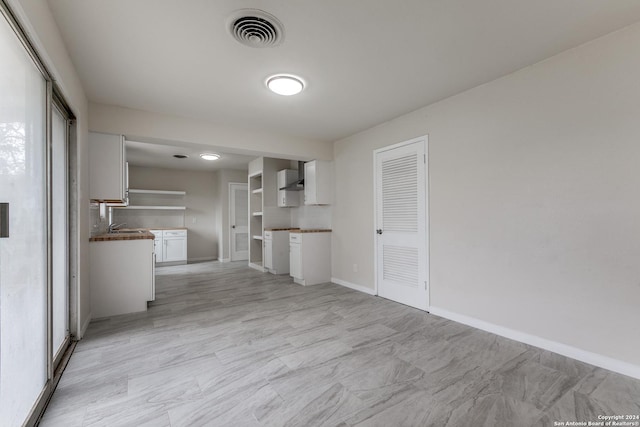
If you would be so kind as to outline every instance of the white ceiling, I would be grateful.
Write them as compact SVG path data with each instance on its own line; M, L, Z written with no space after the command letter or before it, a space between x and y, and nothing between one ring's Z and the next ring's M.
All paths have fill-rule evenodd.
M207 120L211 122L327 141L336 140L509 73L627 25L640 20L640 0L321 0L48 0L90 101ZM255 49L238 44L227 32L225 21L236 9L256 7L275 15L285 26L285 42L275 48ZM295 97L282 97L265 90L264 79L273 73L297 73L309 83L304 93Z
M153 142L146 142L126 140L125 144L127 161L133 166L141 166L203 171L212 171L220 169L230 169L247 170L249 161L255 158L255 156L250 156L213 151L209 148L196 146L191 144L184 144L180 147L174 142L168 142L154 140ZM220 159L213 161L206 161L200 158L200 154L205 152L220 154ZM172 156L176 154L181 154L189 156L184 159L179 159Z

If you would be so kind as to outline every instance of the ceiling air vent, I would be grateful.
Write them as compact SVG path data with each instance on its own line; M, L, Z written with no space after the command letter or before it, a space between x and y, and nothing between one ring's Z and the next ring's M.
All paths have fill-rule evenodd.
M263 48L276 46L282 42L284 37L284 28L278 19L266 12L255 9L243 9L235 12L229 19L229 28L233 37L243 45L255 48Z

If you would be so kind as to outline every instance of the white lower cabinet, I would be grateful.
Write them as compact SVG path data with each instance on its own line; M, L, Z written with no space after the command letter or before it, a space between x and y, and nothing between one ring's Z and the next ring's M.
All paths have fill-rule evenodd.
M89 275L91 291L91 309L93 318L100 318L135 312L146 311L147 307L147 301L155 300L154 281L154 261L153 240L148 239L97 241L89 243L90 270Z
M294 282L305 286L323 283L330 282L331 278L331 232L291 232L289 237L290 247L290 274L293 278Z
M155 236L154 243L154 247L155 259L157 263L161 263L164 257L163 252L163 230L155 230L151 229L153 230L148 230Z
M271 274L288 274L290 269L289 244L289 230L265 230L264 235L264 266Z
M161 264L168 263L178 264L187 262L187 230L177 229L166 229L162 230L149 230L156 236L155 241L156 262Z

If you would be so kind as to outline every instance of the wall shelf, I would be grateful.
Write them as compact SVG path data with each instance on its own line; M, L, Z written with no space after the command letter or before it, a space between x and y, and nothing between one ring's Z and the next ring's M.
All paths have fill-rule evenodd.
M129 189L129 193L132 194L146 194L169 195L182 196L186 195L186 191L178 191L162 190L158 190L136 189Z
M256 194L262 194L263 190L262 188L258 188L251 191L253 192L251 193Z
M251 214L255 217L261 217L263 214L263 212L254 212Z
M143 210L186 210L186 206L153 206L132 205L128 206L114 206L115 209L122 209Z
M259 235L255 235L251 237L255 240L263 240L263 236Z

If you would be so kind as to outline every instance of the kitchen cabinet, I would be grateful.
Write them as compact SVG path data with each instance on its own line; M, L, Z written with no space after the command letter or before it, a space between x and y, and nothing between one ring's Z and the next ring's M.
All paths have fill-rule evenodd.
M314 160L304 164L305 172L304 195L304 205L330 205L333 201L333 163L329 161Z
M298 171L294 169L284 169L277 172L277 207L296 207L300 205L300 197L301 191L297 190L282 190L280 189L298 181Z
M89 275L91 291L91 309L93 318L103 318L122 314L146 311L147 307L147 302L155 299L154 261L153 244L153 239L98 241L89 242L89 250L90 270Z
M151 230L155 237L154 243L156 248L156 262L165 265L169 263L174 264L186 264L187 260L187 230L177 229L166 229L162 230L156 229Z
M304 230L300 232L291 232L289 236L290 250L290 274L293 278L294 282L305 286L329 282L331 279L331 234L329 230L315 231Z
M163 242L164 246L163 251L163 262L187 262L187 230L163 230Z
M264 230L264 266L267 271L273 274L288 274L290 266L289 245L289 230Z
M93 132L89 132L89 171L90 175L89 188L89 198L95 201L112 204L121 205L126 205L128 197L128 173L125 152L125 144L123 135L117 135Z

